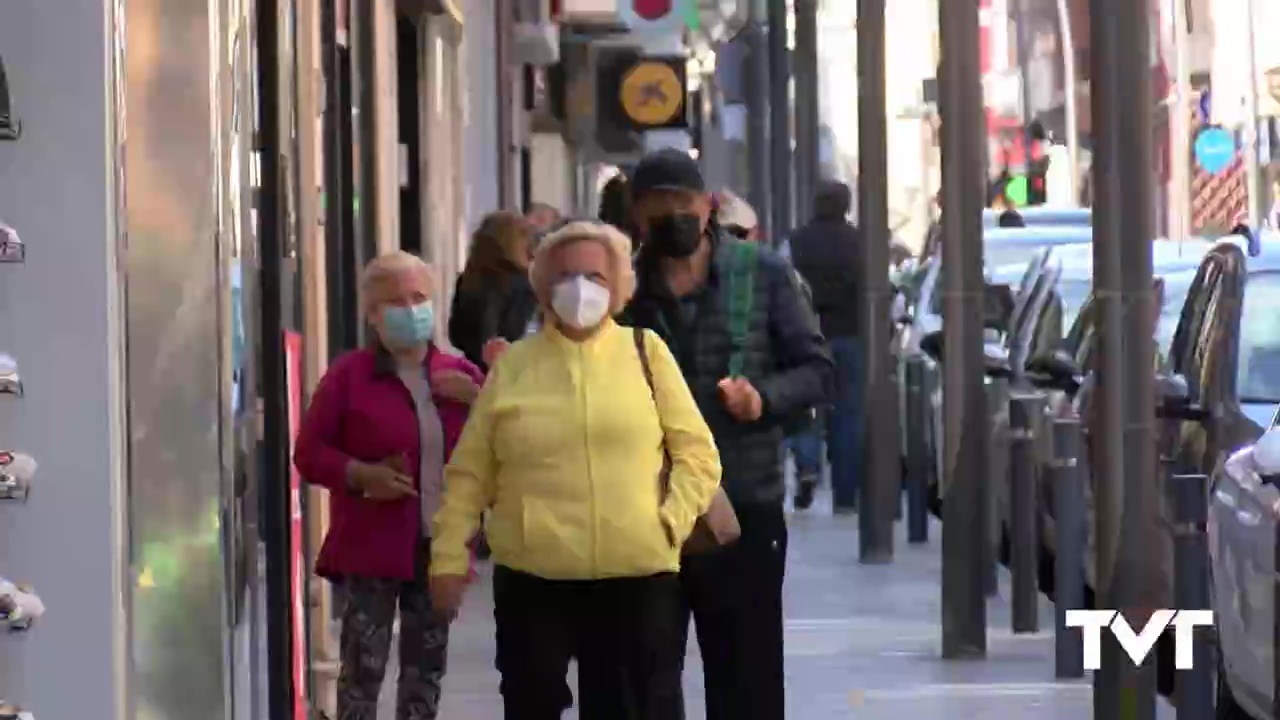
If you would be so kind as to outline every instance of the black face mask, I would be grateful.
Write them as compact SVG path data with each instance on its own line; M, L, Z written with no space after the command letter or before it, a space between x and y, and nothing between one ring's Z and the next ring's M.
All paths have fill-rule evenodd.
M648 241L658 255L674 259L686 258L694 253L700 245L702 237L701 220L698 215L690 213L680 213L660 216L651 219L649 223Z

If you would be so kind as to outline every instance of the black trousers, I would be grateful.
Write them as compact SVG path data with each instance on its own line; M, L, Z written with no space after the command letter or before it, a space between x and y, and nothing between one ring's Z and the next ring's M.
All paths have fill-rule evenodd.
M679 645L682 654L686 646L689 615L693 618L703 665L707 720L782 720L785 716L782 592L786 561L787 531L783 507L779 504L734 505L743 533L736 543L707 554L685 557L681 577L685 601L685 613Z
M584 720L674 720L682 713L681 658L676 646L681 608L679 577L673 573L645 577L579 581L549 580L498 565L494 572L494 610L496 626L496 667L500 671L505 720L558 720L570 703L565 682L571 657L578 660L579 719Z

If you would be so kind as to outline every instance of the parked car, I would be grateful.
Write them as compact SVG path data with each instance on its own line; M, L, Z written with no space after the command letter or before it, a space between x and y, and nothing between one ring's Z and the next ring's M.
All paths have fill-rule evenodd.
M1093 246L1073 245L1054 249L1063 269L1058 288L1058 294L1063 304L1063 328L1070 328L1091 294L1093 274ZM1153 274L1161 277L1180 270L1194 270L1213 244L1202 238L1191 238L1182 242L1159 240L1152 242Z
M1018 213L1022 218L1024 224L1029 227L1047 225L1091 226L1092 214L1091 208L1058 207L1035 206L1019 209ZM983 213L983 219L984 227L990 228L997 227L1001 213L987 207Z
M984 266L989 274L995 268L1010 265L1026 265L1041 250L1048 247L1073 246L1087 246L1092 244L1092 228L1087 225L1031 225L1023 228L988 228L984 230Z
M1161 278L1166 303L1153 329L1157 348L1167 353L1167 361L1152 369L1158 409L1157 448L1162 464L1173 472L1209 474L1220 468L1225 457L1257 440L1274 422L1280 403L1280 325L1274 322L1274 309L1280 301L1280 253L1274 251L1250 258L1235 240L1215 244L1187 281L1188 271L1175 271ZM1085 376L1073 398L1074 408L1086 425L1085 454L1090 453L1093 388L1090 371L1096 361L1096 314L1086 308L1077 324L1087 328L1078 334L1075 358ZM1159 565L1149 570L1172 602L1172 538L1164 533L1158 540ZM1171 643L1161 641L1157 652L1161 690L1165 693L1172 691ZM1052 554L1052 494L1041 488L1043 542ZM1093 518L1097 476L1091 473L1086 488L1090 548L1097 548ZM1090 590L1096 585L1097 571L1095 551L1086 552L1085 573ZM1152 519L1154 527L1167 528L1165 508L1160 506L1161 517ZM1170 338L1171 308L1178 308L1176 326ZM1229 494L1215 492L1211 502L1220 503ZM1051 583L1042 574L1042 588L1052 591ZM1269 553L1275 536L1268 535L1266 548ZM1215 588L1225 581L1215 576ZM1246 514L1240 522L1253 519Z
M1216 709L1218 720L1273 720L1271 696L1274 691L1275 638L1274 634L1276 561L1275 540L1279 529L1276 508L1280 503L1280 429L1274 421L1268 431L1255 443L1236 452L1216 469L1212 479L1207 529L1211 566L1211 606L1215 611L1218 656Z

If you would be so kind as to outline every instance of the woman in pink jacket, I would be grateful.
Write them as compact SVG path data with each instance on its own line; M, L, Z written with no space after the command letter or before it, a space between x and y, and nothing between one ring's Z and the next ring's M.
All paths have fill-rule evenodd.
M340 720L375 720L398 605L400 616L397 720L432 720L437 717L446 655L448 617L432 610L426 585L431 519L440 503L443 469L460 434L483 377L469 361L439 351L432 342L435 332L432 272L419 257L398 251L374 260L366 268L361 288L365 315L375 334L374 346L346 354L331 365L314 394L297 439L294 463L306 480L331 490L331 524L318 559L317 572L336 583L343 593L337 709Z

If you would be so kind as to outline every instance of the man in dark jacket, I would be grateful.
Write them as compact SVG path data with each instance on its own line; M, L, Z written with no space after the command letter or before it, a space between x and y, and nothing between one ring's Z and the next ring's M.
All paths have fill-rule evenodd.
M860 343L861 321L858 315L858 296L862 289L863 265L858 231L847 219L851 206L851 191L842 182L823 182L816 194L813 220L792 234L790 241L790 256L793 264L809 285L822 330L829 342L836 362L836 377L832 411L829 415L828 445L832 468L833 504L836 512L849 512L857 509L863 448L862 360Z
M803 299L790 266L770 250L722 235L711 222L712 203L697 164L684 152L664 149L644 157L632 177L633 216L639 243L637 292L621 321L654 330L668 343L715 438L723 467L722 482L738 516L743 534L737 542L708 554L685 557L681 573L687 604L695 622L703 665L708 720L781 720L784 716L782 593L787 537L783 508L785 486L782 469L783 421L827 399L832 365L815 317Z

